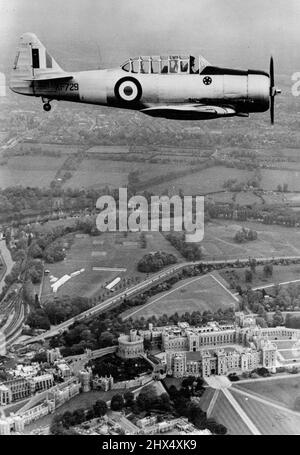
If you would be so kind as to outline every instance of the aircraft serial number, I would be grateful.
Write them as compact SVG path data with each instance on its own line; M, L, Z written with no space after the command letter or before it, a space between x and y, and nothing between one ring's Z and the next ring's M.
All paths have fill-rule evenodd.
M59 84L57 88L61 91L78 91L79 89L79 84L77 83L62 83L64 84Z

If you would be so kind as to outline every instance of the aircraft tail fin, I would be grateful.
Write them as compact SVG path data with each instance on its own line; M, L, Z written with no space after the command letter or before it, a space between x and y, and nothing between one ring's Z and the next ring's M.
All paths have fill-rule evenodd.
M51 74L56 75L61 73L63 76L64 72L54 59L48 52L44 46L34 33L24 33L20 38L14 63L10 81L10 89L18 93L33 95L33 89L31 81L47 74L51 77Z

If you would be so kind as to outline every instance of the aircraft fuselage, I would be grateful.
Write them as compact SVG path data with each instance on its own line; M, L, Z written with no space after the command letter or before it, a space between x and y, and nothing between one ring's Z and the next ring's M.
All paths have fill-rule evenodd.
M67 81L56 80L42 81L32 81L29 91L31 95L50 99L70 101L139 110L159 105L174 105L190 103L206 103L220 104L235 108L242 113L263 112L269 110L269 77L267 73L252 71L237 71L237 74L179 74L175 75L171 74L160 75L152 74L129 74L121 69L112 69L85 71L74 73L73 78ZM121 94L116 90L116 86L122 78L126 81L132 81L140 85L142 93L138 100L123 99ZM205 84L204 80L211 83Z

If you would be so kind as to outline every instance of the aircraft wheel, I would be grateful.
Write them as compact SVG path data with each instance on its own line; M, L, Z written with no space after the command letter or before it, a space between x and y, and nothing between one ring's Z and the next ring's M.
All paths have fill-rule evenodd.
M51 110L51 106L50 103L46 103L43 105L43 109L47 112Z

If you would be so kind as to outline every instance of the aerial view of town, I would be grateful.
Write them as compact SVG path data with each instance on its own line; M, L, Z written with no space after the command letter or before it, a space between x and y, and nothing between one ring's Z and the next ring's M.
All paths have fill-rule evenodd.
M0 61L0 272L0 435L96 435L117 436L138 435L182 436L210 435L300 435L300 99L291 91L293 66L276 40L273 47L284 61L275 61L275 82L282 92L276 99L275 126L271 125L269 112L251 112L249 118L238 114L206 121L182 120L175 108L163 118L158 116L159 109L150 105L150 115L123 106L139 79L144 91L141 66L134 71L136 55L166 54L169 45L169 73L176 49L187 49L197 55L206 48L221 67L261 67L271 79L271 104L277 93L268 66L269 44L249 51L247 38L242 39L232 57L219 35L214 42L203 40L197 51L196 31L180 45L183 34L169 44L164 34L149 45L151 24L146 22L145 38L128 37L129 17L138 1L128 0L128 11L116 0L112 8L107 0L97 2L98 15L103 7L101 26L110 37L109 19L116 25L124 17L124 29L99 49L83 32L98 25L91 10L94 1L73 1L85 24L81 32L74 13L63 32L63 14L55 0L57 28L51 31L50 23L34 25L45 1L32 1L28 12L20 0L0 0L0 12L8 23L0 35L8 39ZM39 70L36 86L59 79L70 79L70 73L56 74L52 67L42 72L42 45L33 32L68 71L119 67L129 57L129 86L117 88L122 104L78 103L53 97L22 96L9 80L11 68L17 69L28 35L40 51L40 60L31 67ZM185 230L141 229L99 230L99 197L118 201L114 214L120 226L120 190L149 202L152 197L203 197L204 234L200 241L189 241ZM202 0L192 1L188 14L202 14ZM170 11L172 2L178 4L178 17L184 17L182 2L168 0L161 10ZM154 74L153 58L148 77L190 77L184 75ZM292 0L285 15L300 14L299 6ZM215 14L223 0L212 0L211 14ZM203 86L214 82L214 76L203 78ZM24 40L14 62L19 36ZM278 16L273 36L277 33L282 19ZM143 214L151 226L151 209ZM117 41L121 43L117 52L111 52ZM201 77L201 66L191 77ZM160 18L145 5L147 14ZM263 0L265 14L271 3ZM79 75L79 89L86 81ZM176 57L182 69L184 57ZM75 42L73 26L80 37ZM171 225L176 217L170 209ZM87 88L84 96L94 96ZM188 56L189 72L193 62ZM143 31L140 23L135 33ZM128 213L134 213L129 203Z

